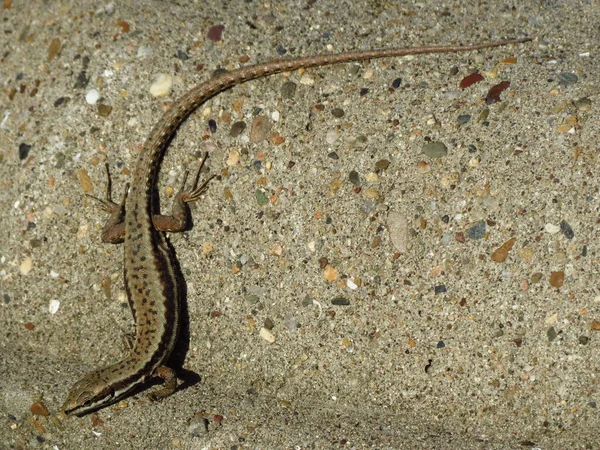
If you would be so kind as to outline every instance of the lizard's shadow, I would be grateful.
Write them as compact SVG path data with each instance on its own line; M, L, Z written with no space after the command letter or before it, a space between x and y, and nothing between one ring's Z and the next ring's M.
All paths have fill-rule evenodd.
M179 379L183 381L177 388L176 392L181 391L193 386L201 381L200 375L183 367L185 359L190 347L190 327L188 303L187 289L187 285L183 276L180 265L173 247L170 241L166 239L169 250L171 252L174 272L179 282L180 314L179 318L180 324L180 329L176 344L172 353L168 359L166 365L175 371ZM191 228L192 222L191 218L187 218L190 225L186 230ZM186 213L189 215L189 208Z

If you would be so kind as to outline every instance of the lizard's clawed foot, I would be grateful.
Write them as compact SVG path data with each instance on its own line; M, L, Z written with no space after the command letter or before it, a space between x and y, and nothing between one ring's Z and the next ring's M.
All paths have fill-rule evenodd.
M112 199L112 182L108 163L105 163L105 169L107 178L107 182L105 195L104 199L94 196L90 194L85 195L99 202L101 206L102 210L110 214L124 213L124 209L129 189L129 183L126 184L125 191L122 200L120 204L115 203Z
M187 179L188 175L188 171L185 172L179 194L178 195L184 203L188 203L193 202L199 200L202 194L206 191L208 183L214 178L214 175L209 176L199 187L198 184L201 171L208 156L206 152L199 166L194 175L194 180L192 184L191 189L188 191L185 190L185 186Z

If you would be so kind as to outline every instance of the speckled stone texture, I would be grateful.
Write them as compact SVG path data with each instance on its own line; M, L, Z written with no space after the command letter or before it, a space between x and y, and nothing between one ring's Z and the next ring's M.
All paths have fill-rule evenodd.
M416 448L431 449L599 449L600 304L598 179L600 9L597 2L395 2L302 0L285 2L37 1L4 0L0 7L0 329L0 448L95 449L117 448L206 449ZM354 63L283 74L237 86L204 104L181 127L164 160L158 186L161 207L167 208L186 171L208 150L208 172L218 175L201 202L192 206L193 229L170 236L186 285L186 329L173 360L183 378L181 390L159 403L151 403L143 392L84 418L55 417L68 389L83 373L123 357L121 338L133 328L122 279L122 248L99 242L105 215L86 194L105 195L104 161L112 168L114 197L120 199L146 135L171 102L216 71L273 59L355 49L440 44L468 44L530 35L534 42L482 51Z

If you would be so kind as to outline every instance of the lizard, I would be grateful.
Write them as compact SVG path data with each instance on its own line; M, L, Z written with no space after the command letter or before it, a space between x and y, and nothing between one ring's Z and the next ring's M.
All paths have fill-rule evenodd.
M168 366L168 359L175 346L178 337L180 306L180 283L175 268L175 257L169 249L164 232L184 231L187 226L187 204L199 200L210 178L199 186L198 180L206 155L200 164L190 190L185 189L187 175L185 171L181 188L174 198L171 215L162 215L154 211L153 198L161 160L178 127L201 105L219 93L241 83L279 73L320 66L382 58L435 53L457 53L527 42L530 37L464 46L430 46L352 51L276 60L223 72L191 89L171 105L151 131L142 148L131 181L120 204L112 202L110 173L106 164L107 180L106 197L100 200L102 207L109 215L102 232L102 241L112 243L124 242L124 284L135 324L135 338L129 354L120 361L87 374L72 386L61 409L65 415L83 415L114 403L142 387L149 380L157 377L163 379L163 386L150 395L155 400L172 394L177 388L177 378L173 369Z

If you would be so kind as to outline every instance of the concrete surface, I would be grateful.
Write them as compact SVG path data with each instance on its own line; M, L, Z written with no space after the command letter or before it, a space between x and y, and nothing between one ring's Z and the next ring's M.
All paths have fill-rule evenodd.
M600 8L597 1L545 2L373 2L369 1L209 2L53 2L6 0L1 7L0 200L0 447L18 449L206 449L413 448L436 449L600 448L598 401L600 304L598 178ZM466 44L528 35L532 43L467 53L389 59L282 74L234 88L205 104L182 126L165 159L158 186L162 204L167 207L186 167L194 167L201 152L210 151L208 170L219 175L201 202L193 207L194 229L171 237L187 286L188 329L174 358L183 365L184 387L160 403L150 403L143 392L82 419L55 416L71 384L85 372L122 358L121 336L133 329L122 281L121 248L99 242L105 215L84 193L104 194L104 161L112 166L115 197L120 197L145 137L170 102L217 70L271 59L363 48L453 43ZM159 73L174 77L168 95L155 99L148 91ZM429 142L444 143L448 154L437 159L422 153ZM505 80L511 83L495 103L485 104L489 89ZM485 79L462 90L459 82L477 70ZM102 98L93 106L85 98L93 88ZM237 121L247 125L238 136L230 132Z

